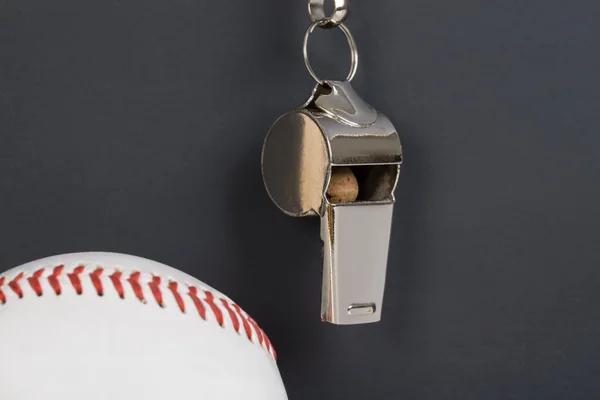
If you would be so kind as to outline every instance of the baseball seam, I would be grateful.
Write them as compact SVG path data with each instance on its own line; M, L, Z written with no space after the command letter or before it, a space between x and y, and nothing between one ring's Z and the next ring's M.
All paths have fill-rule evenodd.
M164 279L156 274L152 274L150 280L142 280L142 273L138 271L132 271L127 273L115 268L106 268L99 266L91 269L83 265L78 265L70 272L66 270L64 264L49 268L40 268L34 271L21 271L11 279L5 276L0 275L0 305L6 305L10 293L16 295L19 300L25 296L24 288L27 284L38 297L48 294L48 288L44 289L42 283L47 282L51 292L58 296L62 294L65 286L72 288L78 296L84 293L84 280L88 279L97 295L101 297L107 293L106 286L112 287L117 295L122 299L126 299L127 285L140 303L149 304L149 298L161 308L166 308L166 296L170 296L182 314L188 312L184 298L188 298L201 319L208 322L206 314L210 313L218 325L225 329L230 325L225 323L226 319L238 335L245 335L250 342L260 345L266 351L276 360L276 352L267 336L254 320L237 305L229 299L224 298L207 289L188 284L182 284L172 279ZM144 286L148 289L145 294Z

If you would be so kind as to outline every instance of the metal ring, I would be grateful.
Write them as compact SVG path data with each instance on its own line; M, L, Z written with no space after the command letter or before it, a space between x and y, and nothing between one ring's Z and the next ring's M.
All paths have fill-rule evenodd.
M310 18L312 22L319 22L319 26L323 28L332 28L338 26L344 22L348 15L348 0L334 0L334 10L331 16L327 17L325 14L325 8L324 6L325 0L309 0L309 4L308 9Z
M336 26L345 34L350 49L351 57L351 65L350 70L346 78L346 81L351 81L354 77L357 71L358 65L358 51L356 43L348 28L342 23ZM314 21L309 27L304 35L303 48L303 52L304 60L307 70L316 82L321 84L322 82L311 67L308 55L308 40L311 34L320 23L319 21Z

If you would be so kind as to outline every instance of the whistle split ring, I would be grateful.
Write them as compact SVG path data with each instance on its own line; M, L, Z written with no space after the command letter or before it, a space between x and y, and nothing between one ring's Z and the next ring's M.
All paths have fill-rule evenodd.
M357 72L358 64L358 51L356 43L349 29L342 23L341 23L336 26L345 34L350 49L351 61L350 70L346 78L346 81L351 82ZM315 73L310 63L308 53L308 41L311 34L317 26L320 26L320 21L317 20L311 24L304 35L303 46L303 55L305 64L308 71L315 81L320 84L323 82Z
M318 25L323 28L332 28L338 26L344 22L348 15L348 0L334 0L334 10L331 16L326 17L324 6L325 0L309 0L309 4L308 9L310 18L312 22L318 22Z

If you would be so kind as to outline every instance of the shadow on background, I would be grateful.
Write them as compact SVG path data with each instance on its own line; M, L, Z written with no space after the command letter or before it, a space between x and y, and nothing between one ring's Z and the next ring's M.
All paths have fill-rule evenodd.
M279 354L280 365L284 370L286 363L293 360L295 365L306 362L305 368L312 364L311 357L318 352L318 337L306 334L308 325L319 323L319 309L321 277L319 225L317 218L294 218L286 216L271 202L264 188L260 171L260 147L250 149L239 161L235 173L228 181L241 183L232 187L231 202L231 221L235 235L232 241L235 245L235 279L232 294L257 321L270 337Z

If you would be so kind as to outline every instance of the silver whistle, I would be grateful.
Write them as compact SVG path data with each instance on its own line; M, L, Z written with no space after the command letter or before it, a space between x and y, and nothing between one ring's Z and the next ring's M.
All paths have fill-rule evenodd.
M269 196L282 211L291 216L304 216L317 215L321 217L321 238L323 242L323 273L321 319L336 324L355 324L375 322L381 319L395 190L402 161L402 149L399 137L390 120L361 99L348 81L321 81L315 88L309 99L299 108L283 115L272 126L265 140L262 153L262 175ZM339 170L349 171L355 177L358 191L350 200L340 200L331 195L331 186Z

